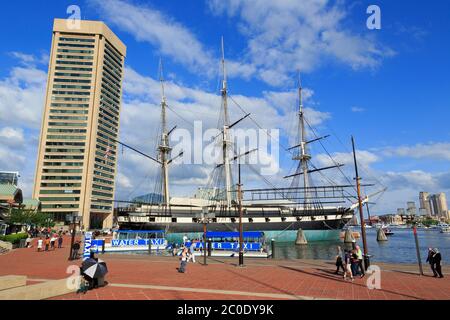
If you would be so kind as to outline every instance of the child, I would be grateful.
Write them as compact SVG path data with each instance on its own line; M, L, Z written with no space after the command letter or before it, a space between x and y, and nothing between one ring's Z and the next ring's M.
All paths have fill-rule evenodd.
M50 238L47 236L45 240L45 251L48 251L49 249L50 242Z
M42 249L43 243L43 242L42 238L39 238L37 244L37 249L39 253Z

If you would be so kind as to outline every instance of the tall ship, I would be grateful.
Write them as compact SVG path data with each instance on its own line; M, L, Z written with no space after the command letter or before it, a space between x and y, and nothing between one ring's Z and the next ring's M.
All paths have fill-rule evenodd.
M238 231L240 212L243 231L262 231L267 239L274 239L278 241L294 241L298 230L302 229L308 241L337 240L343 227L353 218L358 205L354 184L337 184L323 174L324 171L343 167L330 156L332 165L318 169L311 161L310 144L319 143L328 136L319 137L306 119L304 110L302 86L299 78L297 117L298 136L295 145L285 149L291 154L296 170L284 178L284 186L274 186L269 179L252 170L260 176L265 188L242 188L240 168L250 154L259 150L250 150L238 155L232 139L232 129L251 115L247 113L237 121L231 123L225 59L222 39L222 56L221 107L219 125L220 134L216 137L217 146L220 150L220 161L212 168L207 185L200 188L193 197L178 197L170 195L170 167L181 153L171 159L170 135L173 130L167 129L167 100L165 94L161 63L160 67L161 97L161 125L157 159L150 157L160 168L153 197L130 202L123 201L116 209L116 222L123 230L164 230L168 241L178 241L184 236L191 238L202 238L205 222L208 231ZM314 174L323 175L329 183L328 185L314 185ZM367 202L370 196L366 196L362 202ZM238 182L234 180L239 175ZM307 135L312 136L308 141Z

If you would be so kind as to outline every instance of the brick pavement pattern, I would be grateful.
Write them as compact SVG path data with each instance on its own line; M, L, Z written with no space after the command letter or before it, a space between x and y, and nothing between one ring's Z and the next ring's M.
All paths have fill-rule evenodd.
M450 299L450 276L448 268L444 267L445 279L432 278L427 264L423 266L427 275L419 277L416 265L406 265L378 264L381 268L381 289L368 289L366 285L367 278L357 279L353 282L343 280L342 276L334 275L334 263L325 261L246 259L246 267L242 268L236 267L237 258L208 258L208 266L201 265L203 258L198 258L196 264L188 264L186 274L177 273L179 262L177 257L113 254L99 255L108 265L109 272L106 277L108 283L106 287L95 289L83 294L70 294L53 298L55 299L122 300L154 300L175 299L179 300L194 299L204 300L249 299L296 299L395 300ZM52 279L68 278L67 267L81 264L81 260L68 261L69 250L68 245L70 239L66 238L62 249L46 252L37 252L35 242L33 248L17 249L0 256L0 275L27 275L29 284Z

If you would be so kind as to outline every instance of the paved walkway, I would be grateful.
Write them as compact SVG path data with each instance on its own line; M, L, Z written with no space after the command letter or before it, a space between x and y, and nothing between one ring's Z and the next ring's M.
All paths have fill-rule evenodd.
M386 300L421 299L450 299L450 273L448 268L444 267L445 279L432 278L427 264L423 266L427 274L423 277L417 274L417 266L407 265L378 264L381 269L381 290L369 290L366 285L367 278L357 279L353 282L343 280L341 276L335 275L333 263L328 261L247 259L245 268L236 267L237 258L208 259L208 266L199 264L204 260L197 258L197 264L188 264L186 274L177 273L178 257L169 257L136 255L106 254L100 258L107 262L109 272L107 276L108 286L93 290L85 294L67 294L53 299L128 299L132 300L151 299L198 299L202 300L217 299L378 299ZM4 255L0 255L0 275L16 274L29 276L29 284L52 279L60 279L70 276L66 271L73 262L67 260L70 250L66 247L48 252L36 252L36 248L18 249ZM81 259L74 263L80 265ZM70 241L65 239L66 244Z

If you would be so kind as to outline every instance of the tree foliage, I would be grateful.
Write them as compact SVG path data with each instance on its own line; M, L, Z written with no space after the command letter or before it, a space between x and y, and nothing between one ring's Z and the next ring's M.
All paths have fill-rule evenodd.
M41 227L53 227L55 224L50 214L45 213L38 211L15 208L14 207L6 217L6 222L10 224L14 224L27 225Z

